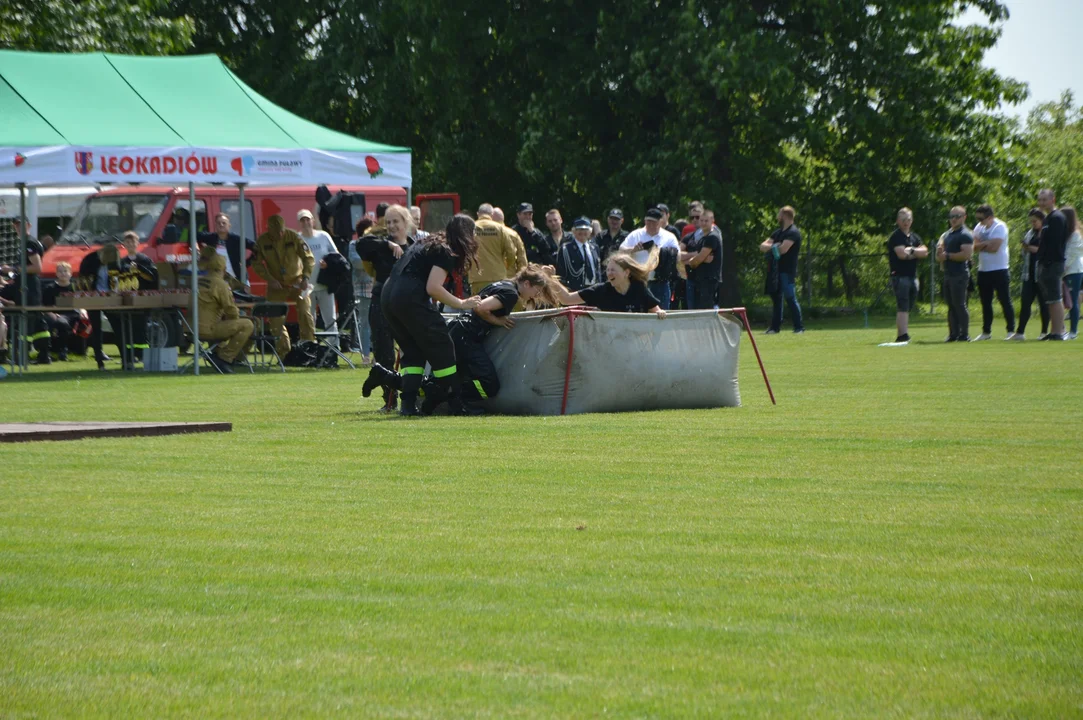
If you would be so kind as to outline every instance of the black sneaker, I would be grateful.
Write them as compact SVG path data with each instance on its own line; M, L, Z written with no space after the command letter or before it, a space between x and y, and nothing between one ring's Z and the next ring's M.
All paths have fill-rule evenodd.
M389 370L378 363L375 363L372 368L362 387L362 393L363 397L370 397L373 390L378 387L386 387L390 389L397 389L401 381L397 373Z
M230 363L226 361L215 353L211 353L208 357L212 365L222 374L233 374L234 372Z
M968 334L967 336L961 336L956 339L957 342L970 342L970 338Z
M52 363L51 355L47 352L39 352L38 356L36 360L35 364L42 365L48 365Z
M908 334L903 334L896 337L895 343L909 343L911 338Z
M447 399L447 394L445 390L435 382L425 382L422 387L423 400L421 406L421 413L427 416L432 415L435 410Z
M1050 333L1045 336L1042 340L1047 341L1064 341L1064 337L1062 334Z

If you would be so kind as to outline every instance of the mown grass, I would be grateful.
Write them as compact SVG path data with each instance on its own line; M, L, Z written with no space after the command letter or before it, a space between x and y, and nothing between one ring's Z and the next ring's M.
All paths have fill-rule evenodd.
M6 445L0 465L0 711L5 716L215 716L550 717L554 716L1063 717L1083 715L1083 475L1080 471L1083 344L993 342L944 346L942 325L919 325L909 348L878 348L892 328L851 329L838 322L800 336L757 337L780 402L771 407L746 340L742 348L742 408L553 418L384 418L358 392L364 372L333 371L190 378L97 373L88 362L0 382L6 420L232 420L232 434Z

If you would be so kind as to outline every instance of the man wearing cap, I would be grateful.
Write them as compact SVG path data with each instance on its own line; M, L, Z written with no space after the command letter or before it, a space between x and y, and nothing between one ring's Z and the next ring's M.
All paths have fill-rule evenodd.
M309 277L316 266L311 250L299 234L287 228L281 215L272 215L267 220L268 230L257 239L255 256L251 268L267 282L267 300L271 302L295 302L301 340L315 341L315 328L308 295ZM280 356L287 355L291 348L289 336L284 325L284 317L268 319L271 335L277 335L276 350Z
M307 209L302 209L297 214L300 233L313 256L313 267L308 278L308 284L313 287L311 303L313 322L315 323L318 311L323 321L323 328L336 334L329 341L332 346L338 347L338 332L335 296L326 285L317 282L320 270L327 267L326 256L340 254L328 233L314 228L314 220L312 212Z
M651 248L657 247L659 252L659 264L652 272L647 286L654 297L658 298L660 307L665 310L670 309L671 296L670 277L676 273L676 268L681 249L676 237L662 227L663 213L656 207L652 207L645 213L644 226L633 231L622 242L620 249L635 252L637 262L647 262Z
M680 239L680 230L670 223L671 215L668 205L664 203L660 203L656 206L662 214L661 227L668 231L676 237Z
M592 229L590 219L580 216L572 225L572 239L565 241L558 251L556 266L558 275L563 285L573 292L603 281L600 265L598 248L591 239Z
M513 276L527 265L525 250L520 250L519 237L514 231L493 219L493 206L487 202L478 207L474 233L477 244L477 263L470 271L470 283L472 288L481 288Z
M612 208L608 214L607 221L608 228L606 232L602 233L597 242L600 262L604 262L610 253L619 248L624 240L628 235L628 232L623 230L622 226L623 222L623 211L619 208Z
M520 203L517 209L518 223L512 228L519 236L524 246L528 262L544 265L551 265L555 263L555 257L558 249L556 244L552 242L551 238L539 231L535 226L533 220L533 208L531 203Z

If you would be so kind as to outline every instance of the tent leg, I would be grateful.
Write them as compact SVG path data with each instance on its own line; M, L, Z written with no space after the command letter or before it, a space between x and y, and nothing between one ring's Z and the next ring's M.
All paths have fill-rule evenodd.
M247 268L247 251L245 229L245 183L237 183L237 187L239 192L239 222L238 233L240 237L240 264L239 271L240 275L238 279L246 289L248 285Z
M20 244L20 306L24 308L27 306L27 206L26 187L25 183L18 183L20 232L18 240ZM29 343L28 339L29 329L28 315L25 311L21 314L20 333L13 351L17 351L20 368L27 368L29 360Z
M189 231L191 286L191 310L193 341L193 372L196 377L200 372L200 363L201 345L199 336L198 299L198 266L197 259L198 253L195 187L193 182L189 182L189 216L190 224Z
M741 318L753 348L773 406L777 404L771 385L760 355L751 329L748 321L746 308L732 308L732 312Z

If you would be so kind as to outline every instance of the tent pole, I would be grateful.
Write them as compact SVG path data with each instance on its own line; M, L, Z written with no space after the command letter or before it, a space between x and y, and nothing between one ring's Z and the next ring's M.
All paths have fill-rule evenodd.
M27 306L27 238L26 187L25 183L18 183L19 197L20 241L20 306L24 308ZM26 368L28 364L28 332L29 328L28 317L25 311L20 314L17 326L19 330L17 347L19 351L17 360L21 368Z
M197 258L198 254L195 187L193 182L189 182L189 218L190 222L189 233L191 282L191 311L193 339L193 369L195 377L199 375L200 365L200 354L201 348L199 334L198 301L198 269Z
M236 185L239 191L239 224L238 233L240 237L240 254L239 281L246 289L248 285L247 268L247 253L245 229L245 183L237 183Z

